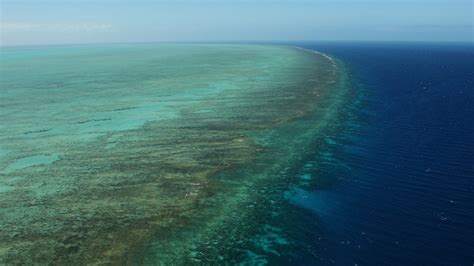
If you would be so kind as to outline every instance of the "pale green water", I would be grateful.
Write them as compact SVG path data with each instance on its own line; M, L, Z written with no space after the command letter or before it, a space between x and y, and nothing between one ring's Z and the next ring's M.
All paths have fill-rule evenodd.
M159 263L171 264L229 261L271 262L272 258L280 256L280 248L292 245L278 227L267 223L268 215L281 216L272 206L278 197L274 188L288 183L287 174L308 152L308 145L321 142L318 137L321 131L336 129L339 110L345 98L344 70L327 57L290 47L247 45L142 45L129 45L25 48L2 49L0 103L0 261L11 263ZM312 177L304 177L306 183Z

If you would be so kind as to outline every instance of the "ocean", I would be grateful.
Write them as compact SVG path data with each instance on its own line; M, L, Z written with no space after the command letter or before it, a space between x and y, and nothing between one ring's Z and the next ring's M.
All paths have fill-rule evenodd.
M49 264L206 265L236 264L249 265L471 265L474 261L474 52L472 44L400 43L315 43L306 42L271 45L222 44L112 44L2 48L0 72L0 264Z
M326 181L309 190L296 190L289 195L290 200L314 213L320 224L321 231L319 259L308 259L304 264L342 265L471 265L474 260L474 47L470 44L399 43L298 43L299 46L324 52L345 62L351 70L354 85L364 95L344 132L336 137L330 160L322 169L311 170L303 167L297 174L319 176ZM325 156L317 155L311 161L328 162Z

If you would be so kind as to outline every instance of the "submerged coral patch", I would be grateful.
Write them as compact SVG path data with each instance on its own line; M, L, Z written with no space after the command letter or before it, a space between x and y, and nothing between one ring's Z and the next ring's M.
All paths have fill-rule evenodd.
M312 237L306 227L300 236L293 235L285 228L285 220L297 211L284 204L283 193L291 183L294 169L316 147L327 145L320 132L337 129L338 114L346 94L344 69L328 56L290 47L249 45L137 45L67 47L50 54L42 48L36 48L23 57L8 57L1 65L2 82L1 125L11 125L0 132L0 147L5 151L0 158L2 185L0 189L0 262L10 264L73 264L79 262L87 264L160 263L169 265L178 264L233 262L274 263L282 256L291 257L291 249L304 249L291 237ZM11 49L8 53L25 53L20 49ZM313 178L302 176L303 181L310 182Z

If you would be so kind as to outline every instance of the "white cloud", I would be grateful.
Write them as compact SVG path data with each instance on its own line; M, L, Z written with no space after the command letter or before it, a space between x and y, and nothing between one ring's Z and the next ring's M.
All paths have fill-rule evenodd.
M66 33L71 32L108 32L113 30L113 26L110 24L84 23L28 23L20 22L22 23L11 22L13 23L5 22L0 22L0 31L5 33L10 32L62 32Z

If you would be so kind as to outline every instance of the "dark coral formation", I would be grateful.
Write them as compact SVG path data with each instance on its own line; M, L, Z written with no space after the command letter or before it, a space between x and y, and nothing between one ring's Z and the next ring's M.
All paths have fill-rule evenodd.
M9 189L0 192L0 258L3 263L87 264L92 263L159 263L170 264L236 262L246 260L266 262L294 248L301 248L272 223L272 219L290 217L293 210L283 203L281 192L293 181L289 178L293 166L316 147L325 145L318 138L322 131L336 129L340 107L344 104L347 91L343 69L327 56L294 48L265 46L202 46L175 51L171 48L148 49L165 54L172 51L175 55L137 64L137 73L148 67L162 72L140 74L141 85L133 83L124 76L118 76L107 85L125 82L130 90L144 85L148 89L133 92L146 94L166 111L173 110L173 115L164 114L165 118L147 119L142 126L117 130L106 130L108 122L115 119L112 113L157 111L131 105L107 103L106 117L76 115L68 123L77 126L99 123L86 134L97 133L92 139L84 140L67 138L74 133L54 131L55 122L40 129L23 130L30 139L15 139L15 144L5 145L14 137L2 136L1 143L13 150L26 143L39 145L35 152L44 150L49 141L60 159L48 164L33 164L28 167L10 168L9 164L21 155L2 160L1 178ZM186 89L200 88L194 95L186 95ZM97 87L103 87L104 80L97 80ZM199 61L188 61L193 54ZM162 91L161 95L153 95L153 90Z

